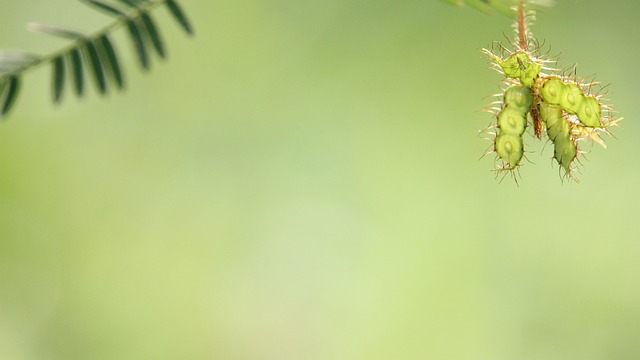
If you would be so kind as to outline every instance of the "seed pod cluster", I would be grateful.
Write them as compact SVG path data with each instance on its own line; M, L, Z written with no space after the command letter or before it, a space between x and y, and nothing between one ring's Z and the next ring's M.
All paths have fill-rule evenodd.
M502 92L494 95L499 99L491 103L487 111L493 113L497 121L484 130L492 144L485 154L496 153L496 174L511 174L517 180L514 172L520 168L524 153L524 134L529 126L528 117L535 137L542 139L546 135L554 148L553 158L564 172L561 177L576 180L573 174L579 164L578 157L584 154L578 147L582 140L594 141L604 146L600 133L610 134L609 127L615 126L620 119L615 119L610 106L603 104L603 95L590 93L592 89L597 88L600 83L581 81L575 76L575 71L561 71L552 67L556 61L548 60L542 52L540 43L533 38L529 28L535 16L535 11L526 8L534 2L529 0L518 0L513 8L516 20L514 24L515 40L509 43L514 50L509 49L499 42L495 42L491 50L483 49L483 53L490 59L493 68L503 76ZM565 75L573 72L573 78Z
M564 176L574 179L573 172L576 168L578 157L583 152L578 149L579 140L588 139L603 144L599 132L609 133L608 127L616 124L610 107L602 104L602 96L590 94L585 89L591 89L596 83L582 83L575 79L553 73L545 74L542 70L553 70L542 66L548 62L539 57L539 49L531 52L520 49L515 52L511 52L500 46L503 56L499 56L486 49L484 51L495 64L495 69L505 76L503 94L498 94L500 107L492 109L498 123L490 128L495 128L492 147L489 152L494 152L501 164L496 169L497 173L511 172L520 166L524 153L524 134L528 126L527 114L530 114L535 136L541 138L546 134L554 147L553 157L564 172Z

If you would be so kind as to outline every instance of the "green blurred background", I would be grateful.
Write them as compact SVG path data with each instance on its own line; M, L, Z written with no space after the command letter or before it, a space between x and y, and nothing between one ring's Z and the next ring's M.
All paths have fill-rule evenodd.
M501 76L490 70L478 50L511 35L510 19L436 1L352 0L182 0L196 28L196 38L187 39L164 8L154 13L169 47L169 61L156 61L150 74L140 73L123 30L114 35L129 80L127 91L101 99L93 92L80 101L68 95L59 108L50 104L48 67L28 73L16 110L0 127L0 355L1 360L282 359L426 359L469 360L640 359L640 259L638 128L638 60L640 53L639 1L559 1L556 7L540 14L534 32L567 67L578 61L578 73L610 84L610 97L625 120L606 150L595 145L585 161L580 184L562 183L549 146L528 137L529 160L522 168L519 187L509 177L500 183L493 178L491 157L477 160L489 144L476 135L492 118L480 110L496 90ZM94 30L110 19L74 1L0 1L0 47L47 53L66 42L23 30L28 21L38 21Z

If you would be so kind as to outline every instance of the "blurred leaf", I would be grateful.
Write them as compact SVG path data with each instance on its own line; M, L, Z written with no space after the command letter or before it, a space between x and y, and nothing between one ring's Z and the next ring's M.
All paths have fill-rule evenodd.
M74 40L77 39L84 38L85 35L77 31L59 26L39 23L28 23L27 27L29 31L44 33L60 37Z
M145 12L141 12L140 16L143 24L146 30L146 32L150 39L153 46L158 54L161 58L165 58L166 54L165 49L163 42L155 25L150 15Z
M167 0L166 3L169 9L172 14L180 24L185 31L190 35L193 35L193 29L189 21L179 5L178 5L176 1L172 0Z
M97 49L94 43L90 41L85 43L84 51L85 55L85 59L88 63L89 67L92 71L96 85L98 89L101 94L105 94L107 89L105 75Z
M29 65L31 63L39 61L40 57L30 54L22 52L14 51L0 51L0 74L9 74L19 70L19 69Z
M84 81L82 65L82 61L80 52L78 48L75 48L70 51L69 55L69 65L71 69L71 73L73 74L73 79L74 89L77 96L82 96L84 92Z
M52 60L53 84L53 99L54 103L58 103L61 99L64 86L65 78L65 64L63 56L59 56Z
M124 89L124 81L122 73L117 56L113 47L107 35L103 35L98 39L96 41L96 46L98 47L99 53L102 57L102 62L105 69L116 85L120 89Z
M117 0L127 6L134 8L138 8L138 4L132 0Z
M16 100L19 93L20 87L20 80L18 76L12 75L7 78L7 93L3 101L1 112L2 116L6 115L11 109L15 103Z
M119 9L107 3L103 2L99 0L84 0L84 2L110 15L121 16L126 16L126 14Z
M140 30L137 23L134 19L129 19L126 23L128 29L136 51L139 60L141 65L144 70L148 70L150 68L150 64L149 59L143 38Z

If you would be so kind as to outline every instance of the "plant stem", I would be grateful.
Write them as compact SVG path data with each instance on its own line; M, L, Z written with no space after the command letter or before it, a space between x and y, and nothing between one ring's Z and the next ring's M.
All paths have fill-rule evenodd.
M527 51L528 47L527 34L527 29L525 7L525 0L519 0L517 12L517 19L518 41L518 47L523 51Z

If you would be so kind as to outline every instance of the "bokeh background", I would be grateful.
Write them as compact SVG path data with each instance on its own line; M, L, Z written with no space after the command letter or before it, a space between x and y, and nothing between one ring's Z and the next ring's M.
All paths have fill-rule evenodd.
M478 160L489 144L477 135L492 119L480 111L501 80L482 57L479 49L511 35L511 20L432 0L181 0L196 29L196 38L187 38L164 8L154 12L170 51L168 62L155 61L151 73L140 72L123 29L114 35L129 80L127 91L102 99L93 92L79 101L68 94L60 107L50 105L50 68L29 72L17 108L0 127L0 358L5 360L278 359L436 359L458 360L535 359L640 359L640 199L638 67L640 52L639 1L558 1L557 6L539 15L533 32L561 57L561 67L578 62L578 73L610 84L610 97L625 120L606 150L594 145L583 167L580 184L562 182L549 145L527 138L530 162L522 166L519 187L510 178L495 180L490 157ZM24 31L27 21L40 21L93 31L111 20L76 1L0 1L0 47L45 53L64 45L65 41Z

